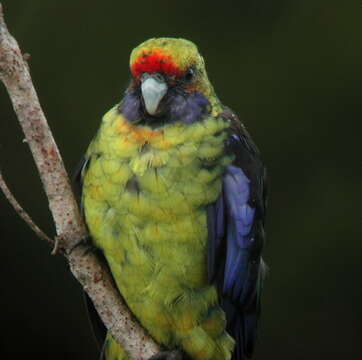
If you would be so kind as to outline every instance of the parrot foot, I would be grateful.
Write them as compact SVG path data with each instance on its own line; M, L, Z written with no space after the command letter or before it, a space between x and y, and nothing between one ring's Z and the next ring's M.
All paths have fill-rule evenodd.
M171 351L163 351L158 353L150 358L149 360L183 360L184 357L183 356L182 352L178 350L175 350Z

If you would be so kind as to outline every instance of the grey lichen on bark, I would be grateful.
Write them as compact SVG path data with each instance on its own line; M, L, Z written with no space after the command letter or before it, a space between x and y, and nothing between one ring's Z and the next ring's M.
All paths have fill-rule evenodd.
M0 78L7 90L16 114L32 153L49 202L49 207L53 217L57 235L61 240L62 252L68 260L71 271L83 287L92 300L102 320L113 336L123 347L131 359L147 359L159 352L160 348L138 323L134 318L117 291L108 272L98 260L95 254L86 251L85 245L79 244L80 240L86 236L86 229L70 185L69 178L67 174L57 146L54 140L41 107L29 73L29 68L14 37L10 34L5 23L1 3L0 4Z

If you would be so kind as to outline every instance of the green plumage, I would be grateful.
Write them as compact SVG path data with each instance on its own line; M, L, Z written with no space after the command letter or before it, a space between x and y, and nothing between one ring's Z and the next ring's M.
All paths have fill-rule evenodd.
M231 163L232 159L223 153L228 123L211 115L202 121L189 124L175 122L153 129L145 125L131 125L115 107L104 116L100 129L87 152L87 165L83 171L83 202L86 221L95 245L103 251L119 290L133 313L155 340L169 348L180 347L194 359L230 359L234 342L225 330L226 322L224 313L219 306L216 288L207 281L207 234L206 205L216 200L221 190L221 176L225 166ZM109 335L105 352L107 360L127 358L124 353Z

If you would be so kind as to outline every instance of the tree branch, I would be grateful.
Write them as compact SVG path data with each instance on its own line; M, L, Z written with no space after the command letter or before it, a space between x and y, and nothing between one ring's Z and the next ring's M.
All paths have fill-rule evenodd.
M33 221L26 211L23 209L9 189L2 175L1 169L0 171L0 187L5 196L9 202L13 207L18 214L29 226L38 236L40 238L46 241L51 244L55 243L54 242L53 239L49 238Z
M53 138L32 83L27 63L22 54L16 41L8 31L4 20L1 2L0 5L0 78L8 91L13 107L32 153L49 202L49 207L52 214L58 236L61 240L61 246L68 261L73 274L81 284L92 300L102 320L117 342L119 342L132 359L147 359L159 352L159 347L136 321L121 298L107 271L98 260L94 254L87 252L84 245L75 246L87 235L84 223L81 216L62 160L56 144ZM24 212L20 206L14 206L21 217Z

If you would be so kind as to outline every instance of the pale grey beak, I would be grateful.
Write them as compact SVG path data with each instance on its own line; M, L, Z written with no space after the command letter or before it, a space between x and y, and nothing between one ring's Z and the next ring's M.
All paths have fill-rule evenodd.
M158 107L160 102L166 93L168 89L166 82L160 77L153 76L145 73L142 78L141 90L146 110L150 115L156 115Z

